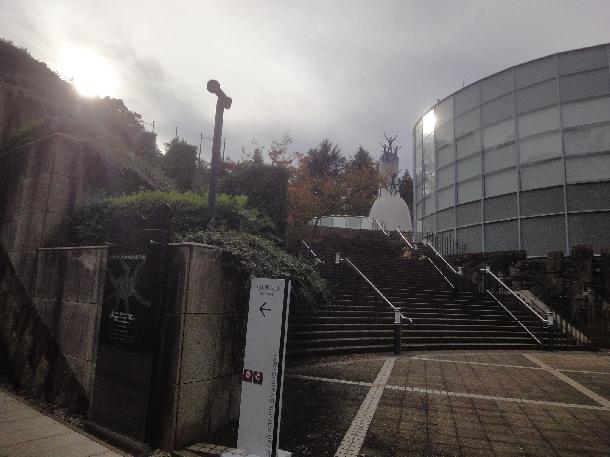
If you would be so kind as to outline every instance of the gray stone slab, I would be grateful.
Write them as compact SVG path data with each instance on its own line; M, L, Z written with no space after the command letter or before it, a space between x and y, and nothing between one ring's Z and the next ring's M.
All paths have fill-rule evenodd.
M211 379L214 373L215 350L216 336L218 324L217 316L208 314L189 314L185 316L184 326L182 355L181 366L181 377L180 382L185 383Z
M181 448L187 444L209 438L210 434L210 423L211 419L210 410L211 398L214 392L214 382L210 380L179 385L180 390L176 428L176 444L177 448Z
M63 287L63 298L66 300L98 304L100 299L105 280L105 271L102 267L102 261L105 256L105 251L97 249L76 249L66 251L65 277Z
M204 246L193 246L192 255L189 271L189 286L187 290L186 303L186 313L213 313L224 312L223 305L224 301L223 278L221 256L218 250Z
M0 449L8 447L12 445L58 435L63 435L69 433L71 430L62 424L53 421L53 422L40 426L29 429L14 430L9 432L0 431Z
M99 306L94 304L62 300L57 327L57 340L64 354L83 359L93 361L94 359L94 349L97 342L96 328L99 310Z

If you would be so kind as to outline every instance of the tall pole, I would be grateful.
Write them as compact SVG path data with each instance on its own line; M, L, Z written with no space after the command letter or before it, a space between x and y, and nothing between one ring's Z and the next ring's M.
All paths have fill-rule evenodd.
M215 94L218 98L216 106L214 132L212 148L212 154L209 186L208 193L208 214L210 221L214 219L215 213L216 198L220 168L220 150L222 134L223 118L224 109L230 109L233 100L223 92L218 81L214 80L209 80L207 84L207 90L211 93Z

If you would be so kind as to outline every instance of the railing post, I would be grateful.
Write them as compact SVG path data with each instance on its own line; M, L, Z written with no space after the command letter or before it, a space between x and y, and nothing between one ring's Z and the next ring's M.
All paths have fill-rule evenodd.
M555 343L554 339L555 334L554 329L554 324L555 316L553 312L547 312L547 345L549 350L554 351L555 349Z
M395 308L394 311L394 352L397 356L401 353L402 337L402 323L401 308Z

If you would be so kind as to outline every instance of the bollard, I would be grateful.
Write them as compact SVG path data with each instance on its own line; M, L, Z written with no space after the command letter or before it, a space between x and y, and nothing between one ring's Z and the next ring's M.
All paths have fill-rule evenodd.
M402 337L402 319L401 312L400 308L395 308L394 311L394 352L397 356L401 353Z

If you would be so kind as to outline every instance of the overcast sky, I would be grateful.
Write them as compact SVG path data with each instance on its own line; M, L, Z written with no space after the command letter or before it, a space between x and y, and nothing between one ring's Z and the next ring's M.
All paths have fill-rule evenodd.
M294 140L293 149L304 152L326 138L339 144L346 155L351 155L361 144L377 158L384 132L399 135L401 167L412 168L412 128L417 118L437 101L463 86L512 65L561 51L610 41L610 0L473 0L369 1L343 0L261 1L51 0L0 0L0 36L29 49L32 55L67 77L81 65L92 68L104 61L108 68L96 70L110 96L123 99L129 108L140 113L146 122L156 121L156 130L162 140L171 138L177 125L180 137L199 145L199 132L212 137L215 96L204 91L206 81L214 77L233 100L233 107L225 113L224 135L227 139L227 154L236 159L241 157L241 147L255 138L264 146L288 132ZM203 144L204 157L210 157L211 141ZM87 64L93 54L98 64Z

